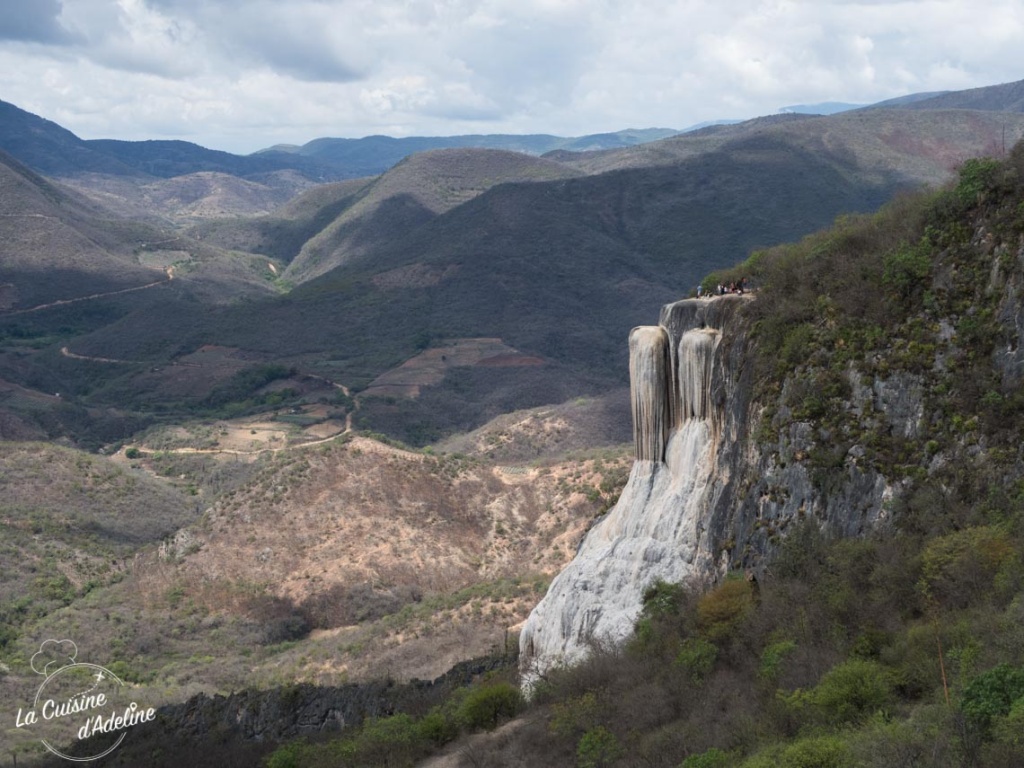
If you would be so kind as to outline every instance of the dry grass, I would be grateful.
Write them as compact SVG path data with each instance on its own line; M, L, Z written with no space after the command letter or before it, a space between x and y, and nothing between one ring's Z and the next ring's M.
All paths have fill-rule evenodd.
M306 680L327 684L386 676L399 679L436 677L460 660L516 646L517 628L542 596L551 577L571 558L584 531L614 493L628 459L582 457L540 467L496 466L471 458L412 452L360 436L347 442L290 450L245 461L208 454L156 454L131 463L159 471L183 488L192 488L203 507L217 490L221 494L199 521L156 547L145 548L125 564L122 581L94 591L35 623L8 655L19 675L18 660L29 655L30 638L51 634L73 635L82 652L99 663L122 661L129 677L160 689L166 701L197 690L217 691ZM195 428L164 436L177 444L204 439Z
M478 429L446 439L436 446L439 451L467 454L502 463L542 462L567 456L575 452L603 448L611 456L632 454L628 391L619 390L600 397L577 398L566 403L513 412L499 416Z

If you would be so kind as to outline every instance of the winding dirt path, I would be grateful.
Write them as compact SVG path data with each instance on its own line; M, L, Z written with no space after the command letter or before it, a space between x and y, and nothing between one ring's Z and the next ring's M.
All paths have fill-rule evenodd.
M355 411L359 409L360 405L358 398L352 396L348 387L344 385L321 376L313 374L306 374L307 377L324 382L342 391L346 397L351 397L353 402L352 410L346 414L345 427L344 431L339 434L346 434L352 432L353 428L353 416Z
M291 450L301 449L329 443L347 434L347 430L325 438L280 446L248 450L217 448L192 448L150 449L143 446L126 446L125 450L133 447L144 452L154 454L216 454L246 456L253 456L265 453L276 453ZM351 443L352 447L357 448L365 452L399 456L421 460L425 458L423 454L398 448L364 437L355 437Z
M219 454L249 456L265 453L274 453L325 444L343 436L346 432L340 432L332 436L307 442L249 450L213 448L183 448L161 449L157 450L134 446L140 450L152 453L167 454Z
M73 359L98 362L111 363L131 363L132 361L99 357L81 355L71 352L68 346L63 346L60 351L63 356Z
M91 300L143 290L166 284L174 280L174 266L169 266L165 271L167 278L140 286L139 286L68 299L59 300L29 308L3 312L4 317L35 312L59 306L63 306Z

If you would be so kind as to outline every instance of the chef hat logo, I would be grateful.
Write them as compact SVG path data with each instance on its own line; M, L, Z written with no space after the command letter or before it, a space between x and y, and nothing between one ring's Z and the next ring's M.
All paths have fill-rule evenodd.
M32 656L30 664L32 668L36 673L47 677L64 667L75 663L77 655L77 646L72 640L58 640L48 639L41 644L39 651Z

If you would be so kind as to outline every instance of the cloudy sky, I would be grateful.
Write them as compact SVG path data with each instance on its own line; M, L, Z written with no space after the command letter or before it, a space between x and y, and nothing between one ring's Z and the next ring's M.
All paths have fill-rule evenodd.
M429 135L538 132L575 135L633 127L686 127L702 121L772 114L783 106L832 100L865 103L914 92L968 88L1024 79L1024 4L1017 0L387 0L0 0L0 98L57 122L85 138L181 138L219 149L245 153L280 142L301 143L320 136Z

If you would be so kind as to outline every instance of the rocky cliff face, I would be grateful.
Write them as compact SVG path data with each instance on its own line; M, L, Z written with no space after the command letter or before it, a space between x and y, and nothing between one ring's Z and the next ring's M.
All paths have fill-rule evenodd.
M733 367L726 361L728 346L721 345L723 330L744 299L734 296L705 300L687 300L665 307L660 325L635 328L630 335L630 368L636 461L618 503L585 537L574 560L554 581L546 597L531 614L521 634L521 665L528 678L543 674L550 666L579 660L591 642L620 642L630 634L646 587L655 580L675 581L710 578L724 568L709 519L729 472L721 466L723 458L734 452L736 424L729 412L737 387Z
M745 305L754 298L731 295L701 300L685 300L663 307L658 326L634 328L630 336L630 367L636 459L628 482L614 508L589 531L571 564L557 577L524 626L520 641L520 665L527 685L552 667L580 660L593 642L618 644L631 634L647 587L657 580L709 584L736 567L757 573L789 524L811 515L839 535L854 535L884 519L894 489L873 469L859 467L853 456L840 480L825 490L802 460L821 437L810 422L794 422L779 430L777 444L765 446L752 439L752 427L768 417L751 400L750 345ZM920 416L920 395L903 382L879 383L854 394L852 405L891 413L910 431Z
M760 579L793 527L805 520L830 536L859 536L895 521L910 536L952 532L1016 519L1024 496L1024 350L1024 146L1020 144L1006 161L982 160L966 163L956 186L896 203L873 217L839 220L835 227L798 243L755 255L748 263L707 281L736 279L750 272L762 287L755 297L729 296L667 304L657 326L634 329L630 341L636 464L618 503L585 537L573 562L557 578L522 630L520 663L527 683L553 666L581 659L591 641L617 643L630 636L647 586L656 580L710 583L739 568Z

